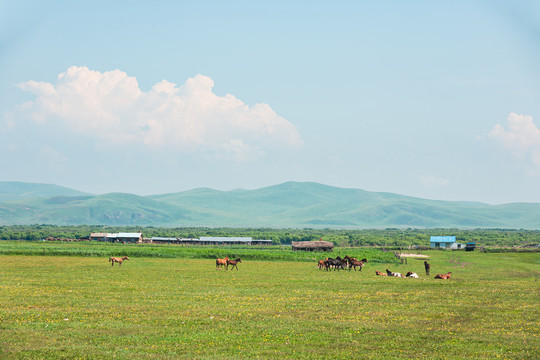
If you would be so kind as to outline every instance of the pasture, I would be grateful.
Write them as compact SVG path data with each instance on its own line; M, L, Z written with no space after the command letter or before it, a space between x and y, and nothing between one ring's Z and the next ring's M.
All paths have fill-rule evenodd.
M214 259L132 257L121 266L111 267L107 257L0 255L0 359L178 359L229 359L258 358L325 359L332 358L355 359L539 359L540 313L540 255L536 253L477 253L430 251L431 277L425 275L423 261L410 259L407 264L369 262L362 271L320 271L314 262L270 261L243 260L234 271L216 270ZM375 275L375 270L383 271L387 268L404 273L410 270L420 274L420 279L383 278ZM434 280L434 275L452 271L451 280Z

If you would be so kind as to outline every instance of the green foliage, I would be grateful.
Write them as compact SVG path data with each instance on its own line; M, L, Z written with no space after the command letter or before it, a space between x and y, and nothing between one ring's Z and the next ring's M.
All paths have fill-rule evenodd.
M340 246L384 246L390 248L395 248L415 246L430 246L430 236L447 235L452 235L456 236L457 241L463 243L474 242L479 246L520 246L530 244L540 244L540 230L481 229L405 229L389 228L384 230L368 229L364 230L332 229L309 229L239 228L185 227L146 227L132 226L126 227L81 225L73 226L33 225L15 225L11 226L0 226L0 240L36 240L45 239L49 237L75 239L87 238L93 232L136 232L141 231L146 238L159 237L198 238L204 236L232 236L271 240L274 245L288 245L295 241L309 241L322 239Z
M348 255L352 257L367 258L371 262L397 262L392 252L384 252L378 249L362 248L338 248L333 252L316 252L292 251L290 246L192 246L170 245L135 244L106 243L100 242L60 242L56 241L50 242L2 241L0 245L0 255L21 255L107 257L115 256L172 258L201 259L212 259L228 257L232 259L239 258L246 260L278 261L314 262L327 257L332 257Z

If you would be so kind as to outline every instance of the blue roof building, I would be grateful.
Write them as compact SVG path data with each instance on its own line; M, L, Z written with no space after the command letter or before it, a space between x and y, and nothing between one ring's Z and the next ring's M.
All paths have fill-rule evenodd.
M431 247L436 248L458 249L460 249L465 246L464 245L456 242L456 237L454 236L431 236L430 243Z

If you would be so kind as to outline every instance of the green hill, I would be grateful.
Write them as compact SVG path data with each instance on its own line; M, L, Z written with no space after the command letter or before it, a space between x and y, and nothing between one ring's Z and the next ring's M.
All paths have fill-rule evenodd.
M388 193L372 192L356 189L345 189L314 183L291 182L254 190L221 191L205 188L170 194L153 195L144 197L131 194L115 193L100 195L91 195L52 185L13 183L0 183L0 193L3 197L0 203L0 225L19 224L36 224L72 225L83 224L164 226L219 226L242 227L298 227L379 228L392 227L432 228L437 227L480 228L509 228L540 229L540 203L515 203L495 206L476 202L457 202L429 200Z
M0 202L10 201L14 200L56 196L76 196L87 195L89 194L75 190L60 186L48 184L27 183L21 182L0 182Z

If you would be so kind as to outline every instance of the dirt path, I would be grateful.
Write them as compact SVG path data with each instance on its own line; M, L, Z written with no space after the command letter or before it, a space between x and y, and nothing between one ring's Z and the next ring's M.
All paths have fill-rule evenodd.
M412 254L402 253L398 255L401 257L408 257L425 258L429 258L429 256L428 255L418 254Z

